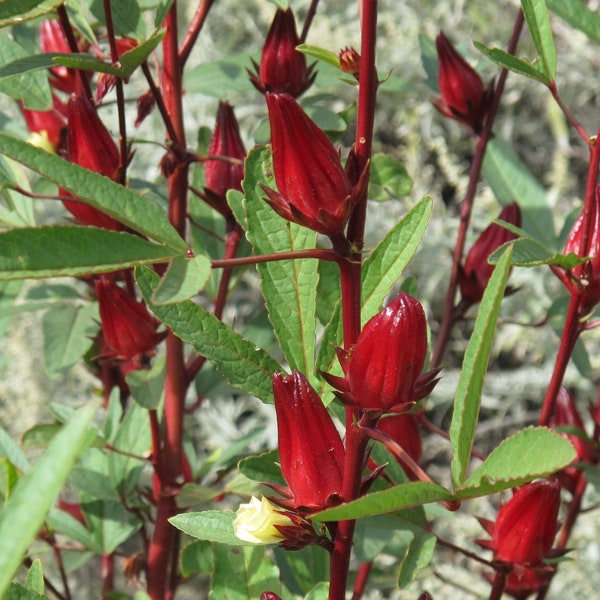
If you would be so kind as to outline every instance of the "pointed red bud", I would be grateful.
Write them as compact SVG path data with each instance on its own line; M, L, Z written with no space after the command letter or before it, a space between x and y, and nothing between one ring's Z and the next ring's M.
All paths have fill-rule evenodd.
M402 414L385 416L378 421L377 428L385 433L403 448L414 461L418 463L422 454L422 445L421 436L417 419L415 415L411 413L404 413Z
M346 47L339 52L340 67L343 71L353 76L358 82L360 74L360 55L356 49L352 47Z
M564 254L574 253L578 256L591 256L591 261L577 266L570 271L570 276L566 271L556 268L555 272L570 292L581 294L582 312L587 313L600 301L600 185L596 189L591 217L590 228L587 249L581 249L583 219L584 215L582 211L570 232L564 250Z
M295 507L312 512L335 504L339 501L342 490L344 455L343 443L331 417L315 391L304 376L298 370L291 375L284 377L280 374L273 375L273 387L278 428L279 454L282 473L289 486Z
M275 179L279 192L263 187L268 196L267 200L276 212L287 219L329 236L338 235L343 231L355 202L352 186L342 166L339 154L325 134L306 114L297 102L288 94L267 94Z
M122 288L107 279L102 278L97 280L95 286L104 338L107 344L116 357L122 360L127 360L142 354L151 352L158 343L163 339L164 335L157 332L158 322L149 312L145 305L139 302Z
M555 479L551 480L542 480L527 484L516 490L512 498L501 507L493 527L492 538L492 545L495 560L528 567L540 566L544 559L550 555L557 529L560 500L560 483Z
M31 134L37 134L36 138L28 140L36 146L47 147L42 143L46 140L49 144L51 149L55 151L62 147L65 141L65 135L67 123L67 107L53 94L53 107L48 111L38 111L26 109L21 102L21 107L28 129Z
M438 85L441 97L435 100L434 104L441 113L462 123L472 128L475 133L480 133L483 127L484 121L490 106L493 89L491 85L486 89L480 75L465 60L456 50L442 31L436 40L439 63L438 78Z
M573 446L577 454L576 462L593 462L594 450L586 435L583 421L579 412L574 398L565 387L561 387L557 396L554 412L549 421L549 427L554 428L559 428L566 427L577 430L576 433L561 432L561 435L567 439ZM581 476L581 470L571 465L556 475L564 487L573 493Z
M100 73L97 80L96 101L100 103L106 95L115 85L117 79L115 75L106 73ZM117 54L119 57L123 54L133 49L138 46L138 42L132 38L126 37L116 38L115 43L117 50ZM124 79L124 83L128 83L128 79Z
M151 89L149 89L140 96L138 97L137 104L137 114L136 119L134 124L137 129L141 124L150 113L154 107L155 103L155 97Z
M241 137L237 120L232 106L226 102L219 102L216 125L211 138L208 150L208 155L237 159L237 163L223 160L209 160L204 163L205 169L206 191L217 204L229 213L225 196L228 189L242 190L241 184L244 174L243 160L247 154Z
M492 222L479 237L469 252L459 274L459 283L463 300L470 303L476 303L480 302L495 266L488 263L488 259L501 245L517 238L517 236L504 227ZM519 227L521 223L521 213L519 207L515 202L504 207L500 214L498 219Z
M414 402L424 396L419 393L421 373L424 365L427 349L426 322L425 314L421 305L417 300L405 293L401 293L385 309L373 317L365 326L359 336L355 345L348 351L338 350L338 356L345 374L345 379L325 376L330 383L341 390L340 398L362 409L381 414L387 412L405 412L410 409ZM426 385L423 389L428 393L433 385Z
M71 49L59 21L54 19L44 21L40 24L39 31L39 42L41 51L45 53L70 53ZM73 69L63 66L57 66L50 69L50 83L52 87L68 94L77 93L80 89L79 74ZM91 72L82 74L85 77L91 77Z
M300 96L314 81L316 74L312 74L313 66L307 67L306 55L295 49L301 42L296 30L296 24L294 15L291 8L283 10L278 8L269 31L262 51L260 67L254 64L259 74L250 73L251 82L263 93L269 92L286 93L294 97Z
M82 96L72 95L68 104L67 155L69 161L113 179L117 178L120 162L120 156L118 148L100 118L94 105L86 98ZM84 203L71 201L64 201L64 205L76 218L80 223L113 230L119 230L123 227L118 221L96 209Z

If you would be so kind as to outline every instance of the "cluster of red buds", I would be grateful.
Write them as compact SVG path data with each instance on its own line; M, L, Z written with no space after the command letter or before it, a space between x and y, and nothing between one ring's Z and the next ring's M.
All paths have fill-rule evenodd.
M564 552L551 550L558 527L558 515L560 504L560 485L557 479L535 481L525 485L515 491L512 498L500 508L495 522L479 519L485 530L492 536L492 540L477 540L480 545L493 551L493 558L498 567L508 573L505 591L518 600L526 598L544 588L549 582L555 567L546 563L546 559L555 558Z
M582 247L583 240L584 210L579 216L571 230L564 248L564 254L575 253L579 258L589 257L590 260L569 270L565 270L557 267L554 271L568 289L570 293L579 295L581 302L581 314L588 314L600 300L600 185L595 192L593 205L590 217L588 241L585 248Z
M495 267L488 262L489 257L503 245L519 237L498 223L492 223L481 234L468 253L464 263L460 268L459 275L459 284L463 301L469 305L480 302ZM521 227L521 213L518 204L513 203L504 207L497 219L518 227Z
M493 83L486 87L480 75L465 60L456 50L444 33L440 32L436 40L439 63L438 78L438 85L441 97L434 100L435 107L444 115L454 119L467 126L476 134L481 133L489 110L494 90Z
M276 13L266 38L261 57L260 66L254 62L256 73L249 72L251 81L261 93L273 92L278 93L286 93L294 97L298 97L312 85L316 76L314 72L314 65L307 66L306 55L296 49L301 42L296 30L295 17L290 7L286 9L278 9Z

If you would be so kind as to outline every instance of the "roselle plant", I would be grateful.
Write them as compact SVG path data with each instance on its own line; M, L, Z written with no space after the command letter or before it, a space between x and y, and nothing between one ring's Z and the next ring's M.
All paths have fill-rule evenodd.
M336 48L315 31L321 18L336 24L335 5L279 1L232 5L224 0L91 2L5 0L0 6L0 89L14 116L0 133L0 297L2 330L13 313L43 310L47 369L57 375L84 366L96 388L73 403L51 401L52 421L40 423L17 437L0 430L0 595L9 598L125 598L165 600L177 597L338 600L400 588L420 599L450 597L438 589L436 567L452 555L469 561L478 597L545 598L560 579L574 527L588 507L588 492L598 481L600 405L583 394L596 380L584 345L597 325L600 146L560 94L553 20L599 44L600 17L578 0L521 0L506 49L477 42L486 75L461 52L468 40L451 30L420 39L431 113L449 137L470 147L466 193L453 208L434 196L412 197L412 180L393 152L381 153L378 113L403 80L387 68L379 2L359 0L345 41ZM582 204L567 219L565 207L554 205L503 135L502 114L508 72L513 80L547 88L558 118L588 151ZM522 343L536 329L554 327L558 336L546 392L523 427L497 427L498 440L477 436L491 414L482 401L484 387L502 368L494 341L512 319L507 303L532 304L535 295L508 281L516 272L528 274L521 281L549 280L545 313L538 323L517 323ZM226 21L241 27L253 21L264 35L239 53L217 44L222 55L212 62L205 51ZM242 428L222 406L242 406L251 397L274 408L277 435ZM454 218L458 223L454 238L441 240L434 259L417 279L411 275L410 260L418 261L429 224ZM462 364L449 418L439 417L437 389L454 363ZM467 544L441 533L458 514L480 527ZM401 218L372 228L373 202L387 202ZM483 224L484 188L494 196L495 222ZM571 363L580 371L581 389L568 391L565 376ZM203 408L209 403L222 413L217 429L207 422ZM459 576L447 583L452 598L467 592ZM434 442L446 449L442 459L428 453ZM239 439L232 445L225 432L238 427ZM485 516L472 511L473 498L486 508ZM428 295L428 280L445 282ZM208 433L220 446L206 451ZM441 255L453 254L449 273ZM259 18L272 8L271 23Z

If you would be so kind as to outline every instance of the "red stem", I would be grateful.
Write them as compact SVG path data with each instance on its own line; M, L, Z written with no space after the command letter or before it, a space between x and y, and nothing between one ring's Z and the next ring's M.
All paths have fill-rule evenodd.
M467 232L470 222L472 209L483 164L486 148L492 134L492 129L498 110L508 73L507 69L502 69L498 81L484 128L477 142L469 176L469 182L465 197L461 205L459 228L453 254L453 260L451 274L446 296L444 311L432 356L430 367L435 368L440 367L454 325L460 316L455 309L455 299L458 286L459 271L463 256ZM511 54L515 53L524 22L523 12L519 10L507 50Z
M303 28L300 37L300 42L305 43L308 32L313 19L316 13L319 0L312 0L308 10L303 24Z
M372 561L361 564L357 575L352 596L352 600L360 600L365 590L369 575L373 565Z
M102 554L101 559L102 596L102 600L109 600L113 597L114 591L114 556L111 554Z
M204 24L209 11L215 0L201 0L198 5L180 48L179 53L179 59L181 68L183 68L188 59L192 49Z

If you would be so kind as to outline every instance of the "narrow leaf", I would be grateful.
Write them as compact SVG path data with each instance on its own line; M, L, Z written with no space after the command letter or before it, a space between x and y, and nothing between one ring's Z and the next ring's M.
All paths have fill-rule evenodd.
M476 426L478 420L483 382L487 367L497 321L510 269L511 247L509 247L494 270L482 299L473 331L466 350L456 393L452 420L450 428L450 436L453 455L451 465L453 482L456 488L463 483L470 458Z
M516 57L499 48L489 48L478 42L473 42L476 48L491 60L500 66L529 78L536 80L546 85L550 84L552 80L544 73L543 73L530 63L525 60Z
M550 10L565 20L573 27L584 33L589 38L600 45L600 14L579 0L547 0L547 5Z
M337 54L327 49L312 45L306 44L301 44L295 48L296 50L333 66L341 70L340 61Z
M535 46L543 66L543 72L552 82L556 77L556 53L546 4L546 0L521 0L522 8Z
M471 496L476 489L478 495L487 495L505 489L519 486L534 479L545 477L567 466L577 458L576 453L571 443L558 433L544 427L529 427L504 440L456 491L456 497Z
M0 28L16 25L25 21L34 19L51 12L65 0L33 0L26 4L20 0L3 0L2 7L10 8L7 11L0 14ZM11 10L12 7L19 7L17 12ZM27 9L31 4L36 4L32 7Z
M359 518L377 515L435 502L452 500L453 496L449 491L437 484L419 481L401 484L383 491L369 494L351 502L321 512L313 515L316 520L323 521L333 521Z
M50 446L33 468L21 479L10 497L0 518L0 598L6 592L29 544L36 536L44 521L46 514L53 503L88 438L88 429L95 411L95 406L89 406L77 412L54 439Z
M186 250L188 246L169 222L165 213L161 212L143 197L114 182L108 178L83 168L33 146L27 143L4 134L0 134L0 153L13 159L50 180L87 203L113 217L136 231L179 250Z
M139 265L166 261L175 256L180 252L169 247L150 243L139 237L128 233L111 231L93 227L61 226L51 226L40 228L24 228L11 230L0 233L0 280L6 280L60 276L78 276L88 274L108 272Z
M218 369L231 385L242 389L266 402L273 402L271 377L273 373L281 370L280 365L265 351L257 348L254 344L237 333L199 305L190 301L162 306L152 304L152 293L158 282L158 276L148 269L137 269L136 279L145 298L154 314L185 342L191 344L198 352L216 365Z
M298 369L309 376L313 373L316 338L316 293L318 282L318 264L316 260L301 259L276 261L257 265L261 278L261 288L270 320L282 350L291 369ZM254 248L254 254L270 254L316 248L316 232L289 222L276 214L263 198L265 194L259 186L259 182L274 189L275 185L271 154L268 148L258 147L249 153L245 165L245 176L243 184L246 195L244 202L247 236Z
M27 573L25 584L27 588L41 595L45 594L44 593L44 581L42 564L40 558L34 560L32 564Z
M509 144L500 138L496 137L488 143L484 162L483 173L498 200L504 205L517 201L521 209L523 217L523 229L532 237L549 248L556 250L556 244L552 212L548 204L544 189L534 177Z

